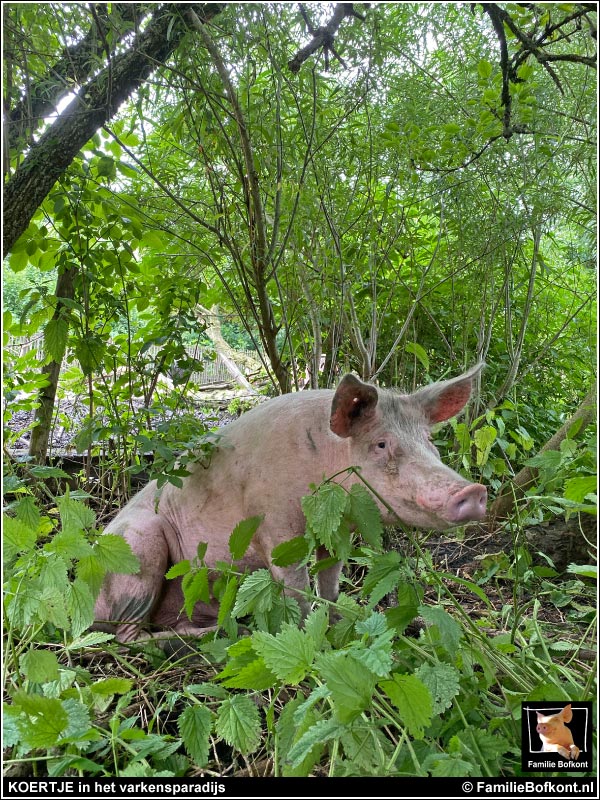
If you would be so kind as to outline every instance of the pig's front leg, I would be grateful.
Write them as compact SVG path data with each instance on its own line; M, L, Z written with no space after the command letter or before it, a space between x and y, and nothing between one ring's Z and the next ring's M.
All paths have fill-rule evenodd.
M94 629L116 633L117 640L121 642L130 642L139 638L144 624L150 617L159 602L164 585L169 558L169 550L161 518L155 514L141 513L134 523L124 519L121 530L117 519L106 531L123 536L140 562L140 571L136 574L107 573L100 594L96 603Z
M317 577L318 592L320 597L333 603L337 601L339 593L339 579L343 566L342 562L338 561L330 566L319 571ZM323 546L319 546L316 553L317 561L320 561L331 558L330 552ZM330 618L331 624L339 619L339 615L334 609L330 607Z
M339 579L342 568L342 562L336 562L330 566L319 571L317 577L317 581L319 596L327 600L334 602L338 599L339 589ZM332 557L325 547L321 545L318 548L316 553L317 561L321 561Z

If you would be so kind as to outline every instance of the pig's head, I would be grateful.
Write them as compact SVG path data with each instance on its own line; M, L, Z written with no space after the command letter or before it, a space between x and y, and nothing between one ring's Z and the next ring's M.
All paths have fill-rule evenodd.
M487 494L485 486L471 483L443 464L430 436L431 427L458 414L469 400L473 381L484 365L479 364L459 377L427 386L409 395L403 395L391 390L383 390L347 374L339 384L332 402L330 428L336 435L348 440L352 465L360 467L362 476L389 504L401 520L412 525L439 530L485 518ZM394 516L384 512L384 521L392 523Z

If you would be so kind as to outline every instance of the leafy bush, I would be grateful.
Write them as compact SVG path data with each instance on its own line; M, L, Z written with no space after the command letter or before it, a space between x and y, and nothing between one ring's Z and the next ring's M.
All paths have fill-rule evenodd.
M93 604L105 571L136 571L136 561L122 537L96 534L94 512L66 494L43 516L25 485L11 483L17 498L5 519L6 593L6 672L5 740L14 761L34 759L42 772L143 776L183 775L192 767L224 770L221 761L262 764L271 755L270 774L288 776L315 774L373 776L485 776L519 774L520 701L528 699L586 699L593 695L593 678L572 659L586 643L585 631L575 642L551 635L539 618L540 603L536 598L526 615L516 602L497 612L480 584L433 570L429 555L409 533L411 557L382 549L382 527L375 499L360 481L350 489L328 481L303 500L308 534L279 546L273 557L281 564L302 560L319 569L312 556L320 543L364 575L360 587L348 579L334 609L337 621L330 625L328 604L311 595L313 609L301 627L298 603L263 569L244 575L236 568L261 520L257 517L242 521L230 536L231 563L221 564L212 591L219 600L218 635L210 632L197 643L206 679L164 691L166 661L151 643L136 657L149 659L154 677L149 678L109 644L112 635L86 631L93 618ZM197 600L208 600L209 576L202 545L195 560L174 565L166 577L183 576L188 614ZM590 567L573 570L561 602L583 608ZM113 651L118 666L113 677L98 677L92 668L82 666L83 655L97 659L104 650ZM485 606L486 615L474 620L462 606L450 584ZM137 710L140 683L152 697L153 714L146 722ZM418 616L420 631L416 639L406 634L406 626ZM381 600L395 590L399 605L382 608ZM362 543L352 540L351 527L362 533Z

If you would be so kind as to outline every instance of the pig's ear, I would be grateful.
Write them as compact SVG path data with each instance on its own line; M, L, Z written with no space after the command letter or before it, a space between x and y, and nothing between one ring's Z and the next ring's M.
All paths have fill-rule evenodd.
M351 374L347 374L342 379L334 395L331 408L330 425L331 430L340 437L346 438L352 435L352 429L355 424L372 416L378 401L377 387L364 383Z
M565 706L562 711L561 714L562 717L565 722L571 722L573 716L571 704Z
M478 375L485 365L481 362L456 378L432 384L417 391L409 396L423 408L431 424L445 421L456 415L463 409L470 397L474 378Z
M544 719L544 715L542 714L538 711L536 711L538 723L542 721Z

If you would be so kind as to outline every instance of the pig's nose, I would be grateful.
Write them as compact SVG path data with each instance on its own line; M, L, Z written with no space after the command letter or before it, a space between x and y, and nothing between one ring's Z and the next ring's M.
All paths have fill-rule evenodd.
M453 495L447 507L447 517L449 521L456 523L482 519L486 516L487 491L485 487L479 484L471 484Z

